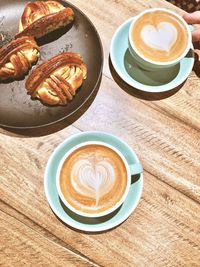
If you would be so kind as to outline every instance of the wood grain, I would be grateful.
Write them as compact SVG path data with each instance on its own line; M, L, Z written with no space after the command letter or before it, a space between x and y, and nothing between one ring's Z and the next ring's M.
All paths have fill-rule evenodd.
M104 74L108 77L112 78L110 71L108 59L112 37L117 28L126 20L136 15L145 9L155 7L162 7L171 9L182 15L184 12L173 5L165 1L146 1L135 0L125 1L108 1L104 0L100 2L91 1L89 6L85 1L75 0L70 2L77 5L83 11L88 15L96 27L100 35L103 44L105 61L104 64ZM200 130L200 61L200 53L199 49L195 49L196 58L195 65L192 72L183 87L177 92L174 89L174 95L161 101L157 101L153 102L141 100L143 102L147 105L151 106L176 118L183 121L184 124L188 124L197 129ZM131 89L139 98L143 98L143 94L132 88ZM156 97L150 94L146 94L149 99ZM166 97L164 93L162 97Z
M129 87L112 75L109 61L109 54L111 38L119 25L132 16L147 8L154 7L167 7L171 9L176 9L178 13L182 14L181 10L162 0L130 0L120 1L116 0L88 1L74 0L70 2L81 9L92 21L96 27L102 40L105 55L102 83L96 99L84 115L67 128L68 123L54 126L52 130L39 129L37 133L31 132L17 132L0 129L0 193L1 261L0 266L114 266L118 267L127 266L170 266L199 266L200 258L200 207L199 203L200 199L200 104L200 68L198 56L193 71L183 86L167 95L159 96L156 101L151 95L147 96ZM100 130L114 134L128 143L135 151L141 160L145 170L144 175L144 189L141 201L133 214L121 225L112 230L106 232L93 234L80 232L69 227L60 221L51 210L44 195L43 181L44 171L49 157L58 144L73 134L90 130Z
M198 266L199 258L199 223L200 209L199 205L189 198L153 176L147 172L144 173L145 181L142 199L134 214L125 222L114 230L103 233L95 234L88 234L73 230L64 224L54 215L49 207L44 195L43 186L43 174L47 159L55 146L66 137L78 131L74 127L69 127L54 135L37 138L33 138L21 139L4 136L4 145L1 141L1 151L5 151L4 156L5 162L1 162L0 169L2 170L1 177L0 192L4 203L8 203L15 211L10 210L4 206L1 209L13 216L44 237L76 253L82 257L84 255L86 259L90 259L93 264L104 266L144 266L148 263L148 266ZM23 164L16 160L21 158L21 150L23 150ZM9 171L4 163L9 161ZM15 157L12 157L13 151L13 147L15 147ZM16 169L17 164L21 166Z
M200 169L200 132L197 130L175 120L171 117L154 109L132 97L122 90L111 80L105 77L102 82L102 87L97 96L89 111L84 114L74 125L79 128L85 131L88 129L93 130L98 130L107 131L119 136L129 144L136 152L144 165L145 170L192 198L196 201L200 202L200 181L199 177ZM83 123L87 120L87 125Z
M87 260L81 257L69 250L44 237L34 230L26 226L26 225L5 213L1 211L0 212L1 237L0 254L0 266L14 266L18 267L25 266L63 266L67 264L67 266L80 266L84 267L93 266L98 266L93 264Z
M75 127L84 131L91 130L96 130L107 131L120 137L128 143L136 152L139 156L144 166L145 170L192 198L196 201L200 202L200 182L199 178L200 166L200 132L187 125L180 123L169 116L154 109L136 99L131 97L122 90L110 79L104 77L102 81L102 86L95 100L88 111L78 120L74 124ZM49 149L45 154L47 156L55 141L55 135L47 138ZM35 153L37 149L43 150L43 143L37 138L38 143L33 150ZM5 150L11 139L6 140L3 136L2 143L4 142ZM28 139L24 139L23 144L29 146L30 140ZM36 165L40 163L40 159L35 159ZM20 156L15 161L21 161ZM6 167L6 161L4 161L4 168ZM2 172L6 171L3 169Z

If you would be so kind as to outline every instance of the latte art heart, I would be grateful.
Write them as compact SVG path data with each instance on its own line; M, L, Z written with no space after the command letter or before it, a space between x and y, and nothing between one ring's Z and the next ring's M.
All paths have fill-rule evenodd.
M146 61L156 65L169 65L174 64L183 58L187 52L189 48L191 38L191 34L188 29L186 22L177 14L168 10L160 8L152 9L145 11L134 20L133 21L129 31L130 44L137 55Z
M83 155L79 158L77 160L72 169L71 176L72 184L74 188L77 192L81 194L89 197L93 197L96 201L96 206L97 206L101 197L110 191L114 184L115 180L115 173L114 168L109 159L110 158L96 156L95 152L93 153Z
M127 188L127 183L128 179L126 166L120 155L110 148L101 144L86 144L73 151L65 160L60 171L60 187L63 197L71 207L78 211L84 212L88 214L98 214L110 209L120 202Z
M152 25L145 25L142 30L141 32L141 36L144 42L149 46L156 49L166 51L170 51L171 47L173 46L177 39L177 31L175 27L170 23L166 22L161 22L161 23L156 26L156 27Z

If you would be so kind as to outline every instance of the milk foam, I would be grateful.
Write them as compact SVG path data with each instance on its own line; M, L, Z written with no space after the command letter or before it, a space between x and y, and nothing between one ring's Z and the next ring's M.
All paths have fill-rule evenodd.
M177 38L177 30L171 23L167 22L161 22L156 26L150 25L146 25L142 28L141 35L142 40L149 46L155 49L156 49L169 52L174 43L176 42Z
M115 182L116 177L115 176L115 172L114 167L112 163L109 158L101 156L94 152L88 153L83 154L77 158L75 163L72 167L71 174L71 179L72 185L77 192L88 197L94 198L96 202L96 207L98 206L100 198L107 193L108 193L113 186Z

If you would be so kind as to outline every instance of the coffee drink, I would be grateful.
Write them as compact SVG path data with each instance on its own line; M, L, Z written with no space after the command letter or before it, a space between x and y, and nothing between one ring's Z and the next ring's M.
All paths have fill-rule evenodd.
M134 46L134 50L140 55L148 60L156 62L169 62L175 60L184 54L188 46L189 35L187 27L185 22L177 15L172 12L163 9L157 10L150 10L144 13L136 19L131 30L131 41Z
M127 184L128 178L127 169L124 162L117 152L110 148L101 144L86 144L81 146L68 155L61 167L59 180L60 184L60 189L65 200L76 210L90 214L97 214L105 211L115 206L121 199L127 189Z

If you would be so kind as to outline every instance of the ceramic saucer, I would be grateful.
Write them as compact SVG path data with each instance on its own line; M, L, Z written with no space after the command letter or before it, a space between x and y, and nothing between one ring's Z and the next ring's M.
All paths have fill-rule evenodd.
M74 135L67 139L58 146L54 151L50 157L47 164L45 172L44 181L44 187L46 196L50 206L56 215L64 222L68 225L76 229L83 231L91 232L95 232L104 231L115 227L120 224L129 217L136 207L137 206L141 196L143 185L143 175L141 174L136 177L132 177L132 181L128 195L125 201L119 209L109 215L103 217L95 218L89 218L77 215L64 206L59 197L56 187L56 172L60 161L66 153L69 150L76 145L88 141L102 141L107 143L117 148L124 156L129 163L135 163L140 161L137 156L134 152L126 143L114 136L103 132L85 132L78 134Z
M192 45L188 54L182 59L180 63L172 67L156 71L151 71L145 70L139 67L133 58L130 54L128 48L128 36L129 28L133 18L131 18L123 23L116 31L112 39L111 45L110 54L111 61L115 70L118 74L126 83L135 88L143 91L150 92L162 92L170 90L180 85L186 80L190 73L193 67L194 63L194 54Z

